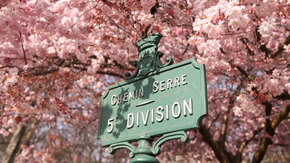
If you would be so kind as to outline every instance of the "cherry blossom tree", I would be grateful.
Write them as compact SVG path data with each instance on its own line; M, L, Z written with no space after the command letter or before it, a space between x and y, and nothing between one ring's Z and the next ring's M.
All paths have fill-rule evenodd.
M289 134L290 86L289 82L290 26L289 14L290 2L285 0L129 0L0 0L0 133L2 161L35 162L87 162L111 160L126 162L129 154L122 150L113 156L107 154L96 138L98 123L100 97L108 86L123 81L125 72L133 72L135 68L133 62L138 59L137 50L134 44L140 38L150 33L159 33L163 35L158 50L173 58L176 63L195 57L199 63L205 64L207 71L207 83L209 114L202 122L198 130L188 131L190 142L171 141L164 144L159 160L165 162L180 159L184 162L200 161L240 162L244 160L260 163L266 155L273 153L273 160L289 162Z

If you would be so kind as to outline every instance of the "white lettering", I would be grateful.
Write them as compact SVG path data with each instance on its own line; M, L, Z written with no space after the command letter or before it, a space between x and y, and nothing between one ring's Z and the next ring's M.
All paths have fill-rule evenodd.
M154 81L152 85L153 87L153 93L157 93L159 91L165 91L167 89L171 89L175 87L176 88L187 84L187 74L183 74L183 75L170 79L159 81L161 82L157 81Z
M173 88L172 81L172 79L168 79L167 82L167 89Z
M128 100L128 93L127 91L124 95L123 100L125 102L129 101Z
M166 119L169 120L169 107L170 106L166 105Z
M181 79L182 85L186 85L187 84L186 80L187 74L185 74L181 76Z
M112 107L113 106L118 102L115 100L116 96L116 95L112 95L111 100Z
M113 131L114 125L113 124L114 118L110 118L109 120L108 118L108 126L111 128L107 128L107 132L110 133Z
M156 109L156 113L161 116L159 117L156 116L156 121L161 122L162 121L164 117L163 110L164 110L162 106L160 106Z
M175 87L180 86L179 80L180 81L179 77L176 77L175 80Z
M142 87L140 90L139 88L139 98L143 97L144 95L144 91Z
M187 112L186 113L186 109L191 116L193 113L192 103L192 99L190 97L189 102L188 104L185 99L183 102L183 104L184 116L186 116Z
M136 126L139 127L139 113L137 113L136 116Z
M172 106L172 115L174 118L178 118L180 116L181 112L180 104L178 102L174 102ZM177 106L177 112L176 114L175 109L176 107L174 106Z
M131 113L128 114L127 123L127 127L128 129L133 127L134 125L134 115Z
M134 91L130 92L129 93L129 99L130 101L135 99L134 92Z
M165 89L164 84L165 86L165 81L161 81L160 84L160 91L164 91Z
M135 92L135 99L138 99L138 90L133 91Z
M145 116L144 117L144 112L140 113L142 114L143 123L145 127L146 126L148 121L149 111L148 109Z
M170 118L174 118L176 119L181 118L182 115L187 116L193 115L193 100L194 99L190 98L187 100L182 100L182 102L175 101L174 103L163 106L158 106L157 108L153 108L135 113L128 113L127 118L127 129L133 128L134 126L137 127L147 126L150 122L150 120L153 125L156 122L162 123L164 119L169 120ZM107 131L109 133L113 132L114 126L114 118L112 118L108 120L108 124ZM113 99L117 99L116 95L115 98Z
M119 95L118 98L118 104L119 106L122 102L122 95Z
M158 81L154 81L153 84L153 91L155 94L158 90Z
M142 98L144 95L144 91L143 86L142 88L132 91L123 93L118 95L118 96L114 94L113 94L111 98L111 103L113 107L116 104L120 105L129 101L134 100L140 98Z

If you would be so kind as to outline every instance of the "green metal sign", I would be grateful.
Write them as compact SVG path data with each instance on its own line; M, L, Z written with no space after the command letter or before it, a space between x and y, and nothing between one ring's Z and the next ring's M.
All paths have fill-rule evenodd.
M98 132L98 136L101 140L103 146L110 146L112 150L123 147L129 148L133 152L134 148L129 142L146 138L147 139L156 136L163 136L163 138L156 142L155 149L152 148L153 155L159 153L159 146L167 140L175 138L182 138L186 139L186 135L184 131L198 127L200 121L207 113L207 102L205 72L205 66L197 63L194 58L183 62L171 65L172 59L168 58L166 64L161 64L160 59L162 53L157 51L157 45L161 37L161 34L150 34L147 38L143 38L136 44L139 51L139 62L135 62L137 69L135 75L125 74L125 76L128 80L119 84L109 87L101 99L101 109Z

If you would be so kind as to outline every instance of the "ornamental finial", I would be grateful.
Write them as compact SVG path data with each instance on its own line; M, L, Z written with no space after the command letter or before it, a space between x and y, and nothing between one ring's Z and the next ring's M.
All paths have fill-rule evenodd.
M167 58L166 59L167 64L162 64L160 60L160 59L163 55L162 53L158 51L158 45L162 36L162 35L158 33L153 33L155 34L150 34L149 33L147 37L142 37L137 43L136 41L136 45L138 49L139 61L135 61L134 64L135 65L137 69L134 75L130 76L132 75L128 72L124 74L126 79L131 79L135 77L141 76L145 76L154 71L158 68L164 67L173 63L173 59L169 57Z

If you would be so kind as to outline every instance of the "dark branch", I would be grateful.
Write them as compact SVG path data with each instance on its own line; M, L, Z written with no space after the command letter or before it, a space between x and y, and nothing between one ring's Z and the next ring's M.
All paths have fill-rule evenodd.
M23 52L25 65L27 65L28 62L27 61L26 54L22 40L22 34L19 30L20 37L20 41L21 47Z
M245 45L247 50L250 55L254 55L254 53L249 46L248 43L249 42L247 38L242 38L240 39L243 44Z
M290 34L283 43L279 46L277 50L271 53L270 56L271 58L275 58L276 57L280 54L285 50L284 47L284 46L289 44L290 42Z
M5 144L5 145L10 143L8 142L0 142L0 144Z
M257 26L255 30L256 36L257 43L258 41L259 43L261 39L261 35L259 31L259 26Z
M265 130L267 136L262 137L258 149L255 153L253 159L252 163L258 163L262 161L266 153L268 146L272 144L272 142L271 137L274 136L276 127L284 120L287 119L290 109L290 101L286 101L284 106L283 106L281 111L277 114L275 116L272 121L266 119L266 123ZM267 111L267 107L270 107L269 104L265 106Z
M2 158L2 162L5 163L10 163L14 162L16 155L20 149L21 141L21 140L24 136L26 127L23 124L19 124L14 132L6 149L5 154Z
M106 74L112 76L118 77L124 79L124 76L120 74L112 72L107 72L99 70L99 71L96 72L99 74Z
M263 129L263 127L259 127L259 128L253 131L242 143L237 146L237 149L235 157L235 161L237 162L241 162L242 158L242 155L245 148L253 139L254 141L255 136L260 133Z
M246 71L244 70L239 66L237 66L237 68L250 82L251 79Z
M155 4L150 10L150 12L153 16L157 11L158 6L159 8L159 4L157 0Z
M275 97L276 98L280 100L290 100L290 96L288 92L288 91L285 90L283 93Z
M232 155L228 152L227 153L226 149L221 147L213 138L213 137L208 129L202 124L201 123L199 130L199 131L201 134L204 141L211 147L215 154L217 158L220 162L227 163L231 162Z
M210 129L215 122L217 121L220 116L222 112L219 112L214 120L213 120L208 129Z
M286 101L284 106L280 113L273 118L272 123L271 125L274 130L283 120L287 119L290 109L290 101L288 101L290 100Z
M233 104L235 100L231 100L230 105L228 107L228 111L227 109L226 115L223 116L223 121L221 127L219 141L220 146L224 148L225 148L225 144L227 132L228 126L229 116L230 112L233 107Z
M263 44L260 46L260 50L263 52L265 52L266 56L270 56L268 55L272 52L265 46L267 45Z
M147 37L149 29L150 29L151 25L149 24L150 25L146 26L144 31L142 31L142 36Z

